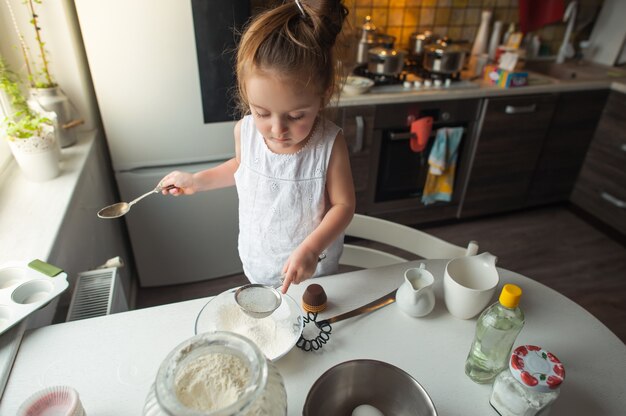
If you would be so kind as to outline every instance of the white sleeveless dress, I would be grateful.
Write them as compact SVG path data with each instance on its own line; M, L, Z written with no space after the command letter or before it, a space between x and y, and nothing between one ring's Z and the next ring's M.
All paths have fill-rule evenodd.
M262 136L257 130L252 115L244 116L241 124L240 151L240 165L234 176L239 199L239 230L238 247L245 274L251 282L272 285L279 284L283 265L294 250L319 224L330 207L325 189L327 169L333 145L340 128L324 118L319 119L313 133L304 147L294 154L275 154L268 148ZM343 250L343 233L324 251L326 258L319 262L314 277L337 272L339 258Z

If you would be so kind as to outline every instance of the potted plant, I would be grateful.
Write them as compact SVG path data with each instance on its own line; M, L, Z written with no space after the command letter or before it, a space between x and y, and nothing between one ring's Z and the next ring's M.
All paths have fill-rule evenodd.
M17 162L25 176L29 179L35 181L45 181L56 177L59 173L60 150L54 132L53 121L54 115L49 118L46 114L38 113L32 109L22 92L18 76L9 69L4 59L0 55L0 90L8 100L7 114L0 123L0 130L7 140L10 148Z
M30 106L38 106L39 111L54 112L56 116L54 123L57 138L61 147L67 147L73 145L77 140L76 133L72 128L82 123L82 120L71 120L74 108L68 98L54 80L49 68L50 61L41 32L38 16L35 10L34 2L41 5L42 0L24 0L23 4L27 6L30 16L29 22L34 30L34 37L39 55L39 61L29 58L30 51L18 26L9 0L4 0L12 19L15 30L19 40L30 87L30 95L33 101Z

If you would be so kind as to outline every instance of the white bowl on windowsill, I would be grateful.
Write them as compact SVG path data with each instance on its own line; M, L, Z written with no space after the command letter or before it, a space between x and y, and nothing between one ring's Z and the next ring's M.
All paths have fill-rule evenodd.
M370 79L365 77L355 76L348 76L342 90L345 94L350 95L360 95L368 92L374 85L374 81Z

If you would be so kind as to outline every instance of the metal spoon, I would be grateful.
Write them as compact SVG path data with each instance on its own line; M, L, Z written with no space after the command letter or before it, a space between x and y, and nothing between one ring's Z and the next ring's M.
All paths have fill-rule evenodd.
M154 193L158 193L164 190L169 190L175 188L174 184L163 188L159 185L157 187L128 203L126 202L121 202L110 205L98 211L97 216L104 219L111 219L118 218L126 214L130 209L132 205L133 205L142 199Z

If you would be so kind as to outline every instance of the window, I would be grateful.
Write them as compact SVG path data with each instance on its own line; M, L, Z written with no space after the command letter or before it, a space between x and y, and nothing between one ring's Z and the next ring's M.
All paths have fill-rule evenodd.
M7 143L4 137L3 133L0 133L0 175L4 170L11 157L11 153ZM2 104L2 100L0 100L0 120L3 120L5 116L4 108Z

